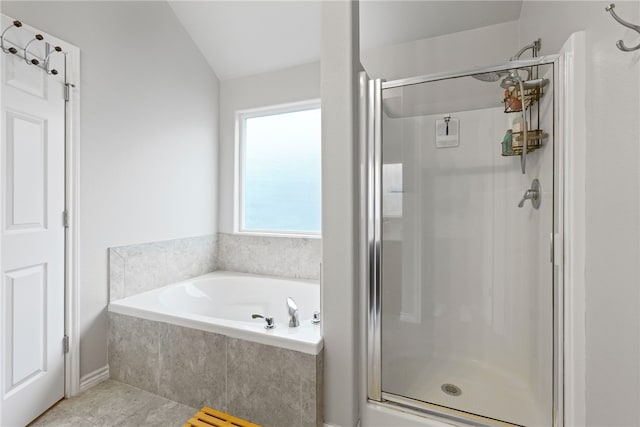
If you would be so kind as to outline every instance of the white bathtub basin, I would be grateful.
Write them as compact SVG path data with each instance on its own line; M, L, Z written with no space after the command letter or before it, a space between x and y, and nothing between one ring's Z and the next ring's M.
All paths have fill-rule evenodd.
M290 279L222 271L217 271L205 275L111 302L108 309L111 312L198 329L311 354L318 354L323 347L320 324L311 324L312 312L320 310L320 287L317 281ZM289 328L286 301L286 297L293 297L299 309L300 326L296 328ZM251 318L252 313L275 317L276 328L268 330L264 328L264 320Z

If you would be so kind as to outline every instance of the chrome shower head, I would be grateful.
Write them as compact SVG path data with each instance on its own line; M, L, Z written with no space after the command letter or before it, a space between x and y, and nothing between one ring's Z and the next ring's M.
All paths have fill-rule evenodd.
M507 73L490 72L486 72L488 73L483 73L471 75L476 79L485 82L494 82L499 81L501 77L505 75Z
M488 72L475 74L471 75L476 79L485 82L495 82L499 80L504 76L508 76L501 82L501 87L506 89L512 86L516 86L519 80L523 80L516 70L513 69L506 71ZM515 55L510 58L510 61L518 60L527 50L532 50L533 57L536 57L541 47L541 39L539 38L530 44L520 49ZM530 72L526 69L528 76L525 80L529 80Z
M509 89L510 87L517 86L522 80L517 71L518 70L511 70L508 76L503 79L500 84L500 86L504 89Z

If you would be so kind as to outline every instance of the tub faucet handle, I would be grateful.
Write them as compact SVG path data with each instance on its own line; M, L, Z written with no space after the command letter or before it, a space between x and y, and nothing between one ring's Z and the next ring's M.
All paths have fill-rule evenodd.
M275 325L274 318L272 317L263 316L259 314L252 314L252 316L251 316L253 319L260 318L264 319L266 323L265 325L265 329L274 329Z
M287 300L287 306L289 317L289 327L298 327L299 325L299 311L297 306L294 300L290 297L288 297Z

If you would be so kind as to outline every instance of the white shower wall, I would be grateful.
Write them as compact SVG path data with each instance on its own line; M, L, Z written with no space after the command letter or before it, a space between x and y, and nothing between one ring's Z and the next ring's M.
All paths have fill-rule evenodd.
M514 116L497 107L471 111L447 112L460 121L460 146L452 148L435 148L435 124L444 114L393 119L386 117L383 126L383 164L403 163L403 218L389 217L383 220L383 390L450 407L529 425L550 424L552 397L552 265L549 258L549 234L552 229L553 201L553 148L549 140L544 148L529 155L526 175L521 175L519 157L502 157L500 143ZM520 209L517 204L534 177L541 181L543 192L541 208L535 211L529 201ZM553 135L552 93L543 98L542 129ZM454 383L464 389L461 398L444 395L435 380ZM503 92L496 83L475 83L495 86L497 105Z
M362 64L370 76L384 78L388 80L426 74L471 68L479 66L502 63L520 47L517 37L505 37L505 34L517 34L519 22L515 21L468 31L382 48L363 51L361 57ZM379 427L393 425L413 426L440 425L421 418L383 410L374 405L363 403L362 410L363 425ZM492 149L495 154L499 148L499 138ZM364 391L366 376L365 372L361 371ZM360 362L366 365L366 358ZM462 131L464 136L464 122ZM410 300L411 296L404 297Z

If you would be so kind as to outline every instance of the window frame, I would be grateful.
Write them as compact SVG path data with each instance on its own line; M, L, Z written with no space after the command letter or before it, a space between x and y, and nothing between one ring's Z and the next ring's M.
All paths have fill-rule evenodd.
M272 105L249 109L237 110L235 113L235 117L234 180L234 234L257 236L284 237L309 238L321 238L322 231L316 232L303 232L292 230L251 230L243 229L244 221L244 184L243 179L245 166L246 138L246 120L253 118L318 109L321 109L321 99L314 99L283 104Z

